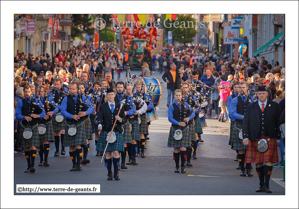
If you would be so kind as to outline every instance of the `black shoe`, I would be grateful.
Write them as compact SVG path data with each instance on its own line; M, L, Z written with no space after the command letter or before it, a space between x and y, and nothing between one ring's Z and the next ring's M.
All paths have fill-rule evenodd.
M234 161L238 161L238 156L236 154L236 159L235 157Z
M242 177L246 176L246 175L242 169L240 175L240 176L244 176Z
M67 152L63 149L61 149L61 155L65 155L66 153Z
M239 164L236 168L236 170L240 170L241 168Z
M44 166L44 161L43 161L39 163L38 166Z
M118 171L117 173L114 174L114 178L116 181L120 180Z
M107 180L113 180L112 176L112 172L109 172L107 176L108 176Z
M83 159L81 164L86 164L90 163L90 160L86 158L84 159Z
M35 172L35 168L33 167L32 167L29 169L31 173L34 173Z
M149 137L146 137L146 141L149 141L150 140Z
M77 166L77 171L82 171L84 169L80 166L81 165Z
M60 155L59 151L57 151L54 153L54 157L59 157Z
M28 168L23 172L26 173L30 173L30 168Z
M121 163L121 169L127 169L127 166L126 168L125 163Z
M248 177L252 177L253 175L252 171L250 170L252 169L247 169L247 173L246 171Z
M193 167L193 165L189 162L187 162L186 165L188 167Z
M185 167L181 167L181 173L186 173Z
M260 186L259 189L256 190L256 192L265 192L265 187L264 186Z
M100 152L98 150L96 156L100 156Z
M119 165L118 168L119 171L121 169Z
M143 151L142 153L141 151L141 158L145 158L146 156Z
M269 187L265 187L265 192L268 193L272 193L272 192Z
M176 168L174 172L177 173L181 173L179 171L179 167L176 167Z
M128 163L125 164L128 165L132 165L133 164L133 160L131 158Z
M103 156L103 152L100 152L100 156Z
M73 165L73 167L69 170L72 171L77 171L78 170L77 165Z
M133 165L138 165L138 163L137 163L135 158L134 157L132 161Z
M195 161L197 158L196 153L194 151L192 157Z
M198 141L200 142L204 142L200 137Z
M137 152L136 155L136 157L140 157L140 152Z
M44 166L47 167L51 165L47 162L44 162Z

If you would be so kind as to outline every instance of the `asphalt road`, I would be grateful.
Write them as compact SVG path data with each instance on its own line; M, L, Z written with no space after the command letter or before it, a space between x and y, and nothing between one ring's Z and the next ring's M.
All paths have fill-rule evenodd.
M95 145L92 140L88 157L91 162L89 165L82 165L83 171L79 172L69 172L72 165L68 155L68 148L66 148L66 156L54 157L55 146L54 143L50 143L51 149L49 155L49 159L50 167L42 167L36 166L36 172L32 174L24 174L27 164L24 154L16 153L14 161L14 184L101 184L101 194L104 195L172 195L285 195L284 181L282 181L283 173L283 168L274 168L270 182L270 187L273 194L259 193L254 192L258 187L259 180L255 170L255 165L253 165L253 177L239 177L240 171L236 170L237 162L234 161L236 153L232 150L228 144L229 140L229 122L221 123L216 120L211 119L207 119L208 126L203 132L202 138L204 142L199 144L197 151L198 160L192 160L193 167L186 169L186 174L174 173L175 165L173 158L173 149L166 146L170 126L167 117L166 97L167 99L166 83L163 82L159 73L155 73L152 75L160 80L162 88L162 98L157 110L159 120L153 121L150 127L150 139L147 143L145 152L147 156L146 158L137 158L138 166L127 166L128 170L121 170L119 173L121 181L107 181L107 171L100 157L96 157ZM36 165L39 163L39 157L37 154ZM123 73L121 81L125 79Z

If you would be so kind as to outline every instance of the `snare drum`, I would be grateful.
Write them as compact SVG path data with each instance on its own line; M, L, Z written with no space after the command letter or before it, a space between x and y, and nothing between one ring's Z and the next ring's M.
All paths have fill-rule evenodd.
M150 122L158 119L157 113L155 109L152 109L152 111L148 113L146 113L147 122Z
M202 129L203 129L207 127L206 119L205 121L205 115L201 113L200 112L199 116Z

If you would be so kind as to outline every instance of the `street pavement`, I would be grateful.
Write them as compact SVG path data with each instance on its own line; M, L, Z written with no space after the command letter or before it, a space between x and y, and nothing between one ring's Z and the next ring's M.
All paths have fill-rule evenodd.
M167 116L168 109L166 105L167 92L166 85L161 78L162 74L155 72L152 76L160 79L162 90L162 98L157 110L159 119L151 123L149 131L149 135L150 139L147 143L145 151L147 158L137 158L138 165L134 166L130 165L127 170L119 170L120 181L107 181L107 169L101 161L101 157L96 157L95 144L92 140L88 156L91 162L89 165L82 165L83 171L79 172L69 172L72 165L68 152L70 148L66 148L66 156L54 157L55 147L54 143L50 143L50 148L49 159L50 167L41 167L37 166L39 162L38 154L36 160L36 173L24 174L27 164L24 154L16 153L14 160L14 184L101 184L101 195L213 195L285 195L284 181L282 181L283 175L283 169L274 167L270 182L270 187L273 194L259 193L254 192L258 187L259 180L253 164L253 177L240 177L240 170L236 170L237 164L234 160L237 153L228 146L229 138L229 122L220 122L214 119L206 119L208 127L203 130L202 138L204 142L200 143L197 152L198 160L190 160L194 167L186 168L186 174L174 173L175 165L173 158L173 148L167 147L167 142L170 125ZM125 81L125 75L123 72L121 80ZM133 71L132 74L138 74L141 72Z

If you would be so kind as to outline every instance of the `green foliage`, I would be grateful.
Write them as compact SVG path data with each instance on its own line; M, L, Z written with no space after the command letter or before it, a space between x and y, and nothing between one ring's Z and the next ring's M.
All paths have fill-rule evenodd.
M115 37L116 39L115 32L109 28L106 28L106 42L111 42L115 42ZM105 29L102 29L100 32L100 41L101 41L105 42Z
M87 14L73 14L72 17L73 24L71 30L71 35L72 39L75 39L75 37L80 37L78 38L83 39L83 34L87 33L91 35L92 34L94 34L94 28L91 27L92 23L92 18ZM82 29L84 30L81 30Z
M165 36L169 35L168 34L168 31L172 31L173 40L177 41L181 43L189 43L193 41L193 39L192 39L196 34L196 29L195 31L196 23L196 22L194 18L193 19L191 15L184 15L186 16L181 15L177 15L177 19L175 21L168 19L164 22L165 18L165 15L162 15L161 19L161 23L165 29ZM174 22L177 22L175 26L174 27Z

